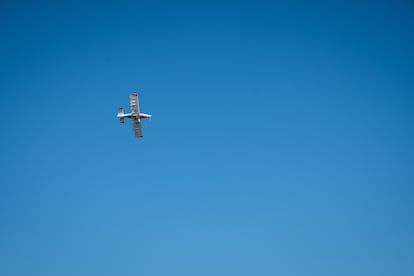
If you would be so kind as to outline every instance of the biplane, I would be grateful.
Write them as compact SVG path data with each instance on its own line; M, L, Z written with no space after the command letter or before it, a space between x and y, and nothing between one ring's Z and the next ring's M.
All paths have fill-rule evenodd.
M117 116L120 120L120 123L124 123L124 118L128 118L132 120L133 127L135 136L138 137L143 137L142 130L141 120L146 118L150 118L153 116L152 115L144 113L140 113L139 106L138 96L136 93L132 93L131 95L130 93L130 113L124 113L123 107L119 107Z

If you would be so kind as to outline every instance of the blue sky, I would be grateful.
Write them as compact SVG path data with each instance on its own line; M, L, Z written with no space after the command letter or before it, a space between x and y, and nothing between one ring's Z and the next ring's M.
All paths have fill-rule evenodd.
M97 2L21 2L3 1L0 5L0 89L2 134L0 140L0 275L307 275L414 275L414 53L414 4L410 1L278 1L270 2L253 1ZM116 117L117 107L128 107L128 94L139 92L142 112L154 114L152 121L143 122L144 139L135 139L129 122L122 126Z

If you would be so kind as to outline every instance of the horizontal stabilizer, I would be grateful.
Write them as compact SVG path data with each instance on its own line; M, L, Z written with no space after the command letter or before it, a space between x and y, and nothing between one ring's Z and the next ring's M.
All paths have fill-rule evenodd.
M120 121L120 123L124 123L124 119L123 115L124 117L124 112L122 107L119 107L117 117L119 117Z

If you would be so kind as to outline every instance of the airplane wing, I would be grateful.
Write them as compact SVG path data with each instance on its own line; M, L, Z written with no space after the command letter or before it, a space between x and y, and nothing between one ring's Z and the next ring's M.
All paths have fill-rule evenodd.
M134 93L132 94L130 94L130 109L132 114L139 114L139 108L138 95Z
M140 120L135 117L130 118L132 119L133 126L135 135L137 137L143 137L141 124Z

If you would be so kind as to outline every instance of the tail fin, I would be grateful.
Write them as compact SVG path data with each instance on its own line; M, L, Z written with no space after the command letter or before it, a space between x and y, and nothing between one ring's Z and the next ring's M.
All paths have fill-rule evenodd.
M119 117L120 121L120 123L124 123L124 116L123 118L124 112L122 107L119 107L117 116Z

